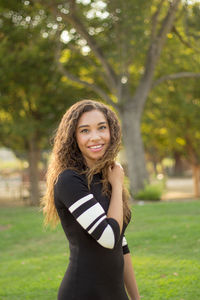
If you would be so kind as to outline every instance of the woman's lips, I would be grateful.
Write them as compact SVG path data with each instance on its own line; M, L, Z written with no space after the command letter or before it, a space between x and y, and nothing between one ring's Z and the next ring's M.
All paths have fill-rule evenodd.
M98 144L100 145L96 145L88 146L88 147L92 152L96 152L101 151L104 145L105 144Z

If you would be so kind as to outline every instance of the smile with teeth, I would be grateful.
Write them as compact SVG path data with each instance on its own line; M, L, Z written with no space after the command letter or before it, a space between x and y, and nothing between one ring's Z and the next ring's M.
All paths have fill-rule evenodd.
M101 145L97 145L93 146L90 146L88 147L93 149L94 147L94 149L101 148L103 146Z
M103 146L103 144L101 144L99 145L89 146L88 148L91 150L101 150Z

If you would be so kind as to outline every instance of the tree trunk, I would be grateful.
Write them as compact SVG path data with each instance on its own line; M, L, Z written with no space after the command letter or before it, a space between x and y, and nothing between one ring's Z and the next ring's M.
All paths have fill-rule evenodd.
M193 171L194 187L194 193L195 197L200 197L200 185L199 187L200 183L199 185L200 175L199 177L200 173L200 167L196 165L191 166L193 167Z
M132 108L131 110L127 108L120 112L120 116L122 120L122 129L123 139L128 166L128 174L130 181L130 187L131 195L135 195L138 191L144 188L144 183L148 181L148 174L146 168L146 166L144 150L140 127L140 118L136 112Z
M178 152L174 152L174 158L175 162L174 167L174 174L172 175L177 176L181 176L183 174L184 170L183 161L180 153Z
M157 165L157 161L155 161L154 159L152 160L153 168L155 175L156 177L158 174Z
M29 204L34 206L39 204L40 195L39 182L39 166L40 154L40 150L37 146L36 142L35 141L33 137L29 142L28 156L29 170L30 190L30 200Z

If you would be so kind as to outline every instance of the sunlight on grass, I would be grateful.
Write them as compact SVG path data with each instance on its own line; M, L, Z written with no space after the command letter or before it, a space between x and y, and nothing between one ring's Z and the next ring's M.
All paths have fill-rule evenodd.
M169 259L165 257L165 252L162 257L155 256L147 257L142 257L136 256L133 258L133 262L138 283L140 292L144 299L150 299L154 300L163 299L183 299L185 300L200 299L200 290L195 288L199 285L199 273L200 271L198 263L196 265L194 260Z
M127 230L126 235L131 252L136 276L140 292L143 297L140 299L153 300L200 300L200 248L199 225L200 202L194 200L193 202L173 203L148 203L142 206L135 205L133 209L132 220ZM1 263L0 282L0 299L5 300L24 300L28 299L37 300L56 300L57 291L67 266L69 259L69 252L66 239L60 225L54 230L44 230L42 226L42 215L36 208L22 207L0 209L0 237L1 241L0 248L0 259Z

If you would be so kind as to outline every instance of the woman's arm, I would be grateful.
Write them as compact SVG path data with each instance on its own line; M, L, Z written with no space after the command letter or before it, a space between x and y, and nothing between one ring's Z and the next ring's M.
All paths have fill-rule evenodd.
M124 255L124 280L125 286L129 295L131 300L138 300L140 299L139 292L138 290L136 281L132 264L131 256L130 253L128 253Z
M120 241L120 228L119 221L118 208L115 213L115 207L111 210L109 218L106 216L106 212L88 188L86 181L79 174L72 170L67 169L60 174L54 188L55 202L59 208L62 202L71 214L73 215L75 219L81 226L89 234L102 246L110 249L114 249L115 245Z
M115 162L114 166L109 168L108 173L108 179L112 187L112 191L109 208L108 207L107 217L109 218L113 218L118 222L120 229L120 233L121 233L123 225L123 206L122 193L122 189L124 178L124 173L123 169L120 164Z

